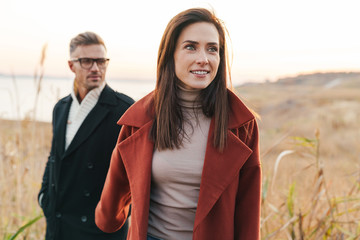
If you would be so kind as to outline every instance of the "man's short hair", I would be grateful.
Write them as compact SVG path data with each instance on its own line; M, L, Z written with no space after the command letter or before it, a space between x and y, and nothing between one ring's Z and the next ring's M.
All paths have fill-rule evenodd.
M106 47L105 44L103 40L100 36L93 32L85 32L79 34L70 41L70 55L73 53L78 46L86 45L99 44L103 45L106 51Z

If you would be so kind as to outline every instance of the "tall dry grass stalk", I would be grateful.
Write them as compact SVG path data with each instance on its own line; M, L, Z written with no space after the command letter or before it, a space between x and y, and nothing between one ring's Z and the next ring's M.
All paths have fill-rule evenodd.
M44 65L46 56L47 44L44 44L42 48L40 60L35 70L34 75L34 82L36 91L35 98L33 113L33 119L35 120L36 118L37 108L39 96L40 96L41 86L44 74L45 69Z

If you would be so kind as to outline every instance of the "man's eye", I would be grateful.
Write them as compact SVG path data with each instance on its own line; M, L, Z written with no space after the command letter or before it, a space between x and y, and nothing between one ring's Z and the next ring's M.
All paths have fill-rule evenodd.
M80 61L82 61L82 63L86 64L90 64L92 61L92 59L88 58L84 58Z

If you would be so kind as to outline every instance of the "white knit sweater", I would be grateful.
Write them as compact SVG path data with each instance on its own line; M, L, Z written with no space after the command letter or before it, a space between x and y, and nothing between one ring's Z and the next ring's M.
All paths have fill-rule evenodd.
M96 104L99 98L101 93L105 86L105 81L102 85L97 88L92 89L91 91L87 93L84 99L79 103L73 88L71 93L72 101L69 112L66 130L65 150L68 148L74 137L83 122L87 116Z

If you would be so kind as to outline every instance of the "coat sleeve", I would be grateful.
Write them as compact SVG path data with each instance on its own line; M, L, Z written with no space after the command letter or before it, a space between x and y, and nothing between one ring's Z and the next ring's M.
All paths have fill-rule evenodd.
M250 122L242 130L238 130L244 135L239 137L246 140L244 141L253 152L241 170L239 176L239 182L235 210L235 239L260 240L260 217L261 195L261 169L259 153L259 140L257 123L255 119Z
M130 188L127 175L118 147L119 144L131 134L131 127L123 126L120 132L117 144L112 153L110 165L100 200L95 210L95 224L103 231L109 233L114 232L120 229L126 221L129 211L131 200Z

